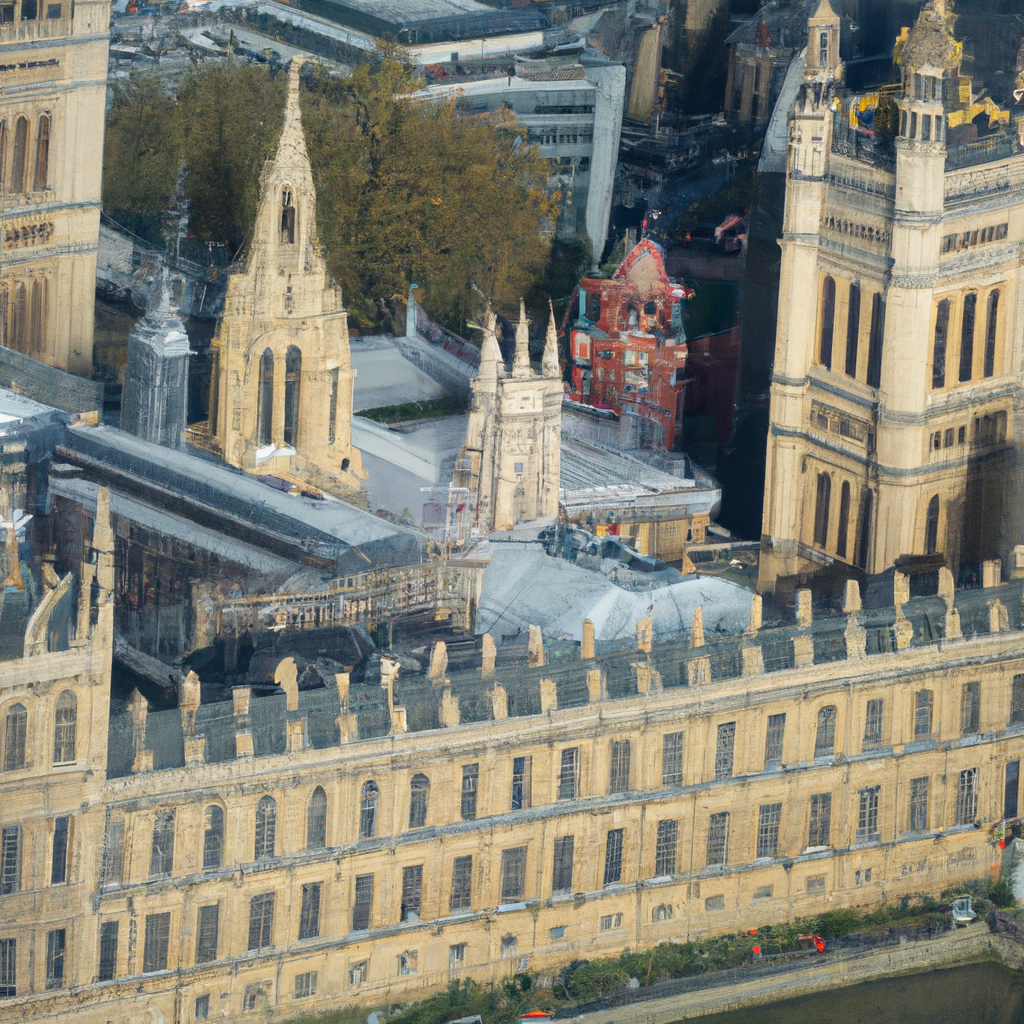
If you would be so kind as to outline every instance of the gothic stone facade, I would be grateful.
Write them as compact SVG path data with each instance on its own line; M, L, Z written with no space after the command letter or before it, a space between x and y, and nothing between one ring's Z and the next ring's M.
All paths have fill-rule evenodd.
M212 387L210 428L216 448L228 463L254 473L275 475L343 495L358 489L364 476L359 451L351 446L353 374L350 364L347 318L339 289L329 278L316 230L315 192L301 121L297 59L290 72L283 130L276 155L263 169L257 220L244 271L229 278L224 316L213 344L215 364Z
M975 573L982 560L1009 555L1020 527L1021 317L1021 239L1024 234L1024 154L1008 113L973 95L970 80L961 74L961 50L943 0L931 0L896 46L903 81L896 99L894 157L849 122L878 97L851 96L840 89L839 20L824 1L811 22L804 80L789 126L788 174L762 537L761 586L765 589L830 561L881 573L903 555L936 555L956 573Z
M796 625L759 631L757 612L747 635L704 640L699 617L687 642L652 645L649 623L639 623L637 648L616 654L548 665L538 644L529 665L496 669L486 653L483 669L446 678L443 658L431 678L404 682L385 658L378 695L385 713L371 726L342 673L335 688L298 692L294 661L276 669L283 695L260 698L238 689L231 704L201 705L195 675L181 685L179 710L149 714L141 697L113 719L105 774L106 729L100 673L52 654L6 668L0 693L8 745L16 703L30 703L27 768L4 771L3 827L22 829L21 860L4 860L3 1012L44 1019L66 1010L86 1024L103 1021L292 1015L350 1000L413 999L462 978L501 979L517 969L550 970L571 960L730 931L925 892L996 872L1001 858L991 826L1018 815L1020 745L1024 727L1024 652L1020 630L1021 580L1001 585L998 566L988 566L985 589L955 595L946 572L938 596L910 600L905 578L896 575L897 606L811 622L809 592L800 593ZM56 693L78 693L80 730L73 757L50 765ZM71 848L65 875L55 875L54 820ZM26 692L34 660L48 681L40 694Z
M101 193L101 162L95 155L102 150L106 89L109 0L5 0L0 5L0 71L4 87L0 100L0 343L44 362L88 377L92 372L93 314Z

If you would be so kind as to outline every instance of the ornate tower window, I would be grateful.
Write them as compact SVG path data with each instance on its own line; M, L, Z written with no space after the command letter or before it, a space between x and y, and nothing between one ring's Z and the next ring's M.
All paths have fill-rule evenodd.
M927 509L925 531L925 554L935 554L937 550L939 517L939 497L936 493L930 500Z
M996 337L998 321L998 312L1000 292L995 290L990 293L988 304L988 309L983 373L986 378L994 375Z
M260 446L266 446L272 443L273 403L274 359L272 351L268 348L264 352L260 360L258 402L257 406L258 416L258 438Z
M48 165L50 134L50 118L49 114L42 114L38 121L36 144L36 157L33 190L37 191L45 189L48 183Z
M825 276L822 289L821 320L819 347L819 362L825 367L831 370L835 311L835 302L836 288L834 279L830 276Z
M27 178L28 136L29 125L26 117L22 116L16 120L11 179L11 192L18 194L24 192Z
M813 542L824 548L827 542L829 521L831 485L831 476L826 472L818 474L817 485Z
M950 312L950 302L947 298L938 303L934 333L932 379L932 389L939 389L945 387L947 342Z
M293 345L287 350L286 359L284 442L287 446L297 446L300 400L302 355L300 350Z
M972 292L965 296L962 317L959 374L959 380L963 382L970 381L972 377L977 294Z
M295 233L296 213L291 189L285 188L282 192L281 233L281 244L295 244Z

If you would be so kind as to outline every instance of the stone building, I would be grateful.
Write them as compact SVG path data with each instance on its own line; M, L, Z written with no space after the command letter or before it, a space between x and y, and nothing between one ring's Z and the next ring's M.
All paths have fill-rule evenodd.
M0 118L0 343L48 364L88 377L92 374L93 314L101 193L101 161L94 156L103 149L110 0L12 0L0 6L0 69L3 79Z
M364 476L359 452L351 445L352 373L350 365L347 318L339 289L330 279L317 235L314 186L302 127L299 100L299 58L294 59L290 70L282 135L274 158L262 170L257 218L244 269L230 276L223 317L212 348L214 362L209 429L215 448L229 464L262 475L270 474L344 495L358 489Z
M551 313L540 374L532 370L529 353L529 324L521 301L512 370L508 371L496 339L494 314L488 309L478 373L471 382L472 397L465 442L459 455L454 476L455 486L469 489L474 524L486 532L511 529L516 522L557 515L560 471L562 386L555 322Z
M905 556L935 556L961 578L977 576L982 560L1009 553L1020 532L1020 296L1024 163L1019 127L988 98L976 95L961 68L961 46L954 34L954 17L943 0L928 0L913 28L901 34L895 50L903 81L894 95L852 95L843 89L844 67L839 55L840 20L825 0L811 20L803 77L789 125L788 172L762 538L761 586L772 590L778 581L831 563L878 574ZM861 128L870 115L874 131Z

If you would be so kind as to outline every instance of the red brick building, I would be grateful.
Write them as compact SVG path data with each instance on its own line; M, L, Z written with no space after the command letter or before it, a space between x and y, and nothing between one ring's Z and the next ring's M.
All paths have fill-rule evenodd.
M688 350L682 324L682 303L693 291L671 281L665 270L663 253L658 245L644 238L629 252L611 279L586 278L579 282L564 323L568 333L572 400L612 411L633 413L645 420L644 437L669 451L681 449L684 385Z

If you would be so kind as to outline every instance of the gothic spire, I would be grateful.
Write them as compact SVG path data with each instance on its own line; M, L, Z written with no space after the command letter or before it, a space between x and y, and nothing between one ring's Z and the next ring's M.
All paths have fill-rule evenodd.
M515 349L512 374L513 378L529 378L531 374L531 367L529 355L529 322L526 315L524 299L520 298L520 317L516 326L515 337Z
M550 312L545 345L542 362L542 375L547 378L555 378L561 375L558 348L557 331L553 306L549 298L549 308Z
M492 390L496 388L498 376L504 374L499 372L499 366L503 370L502 358L496 335L496 318L488 302L485 314L485 318L481 348L480 362L476 379L481 386L486 386Z

